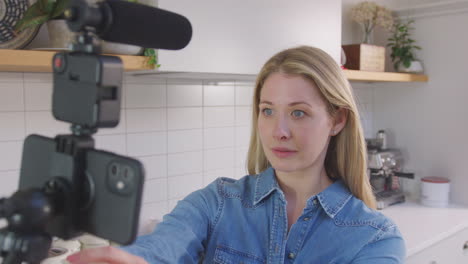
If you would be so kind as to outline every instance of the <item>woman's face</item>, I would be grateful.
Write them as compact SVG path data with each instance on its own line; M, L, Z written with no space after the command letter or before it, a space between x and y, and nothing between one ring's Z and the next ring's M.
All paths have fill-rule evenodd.
M329 142L329 138L332 133L333 123L327 111L326 104L315 84L297 75L289 75L281 73L274 73L267 78L261 91L260 97L258 123L258 131L264 152L271 165L277 170L285 172L293 172L304 171L314 166L323 166L324 160Z

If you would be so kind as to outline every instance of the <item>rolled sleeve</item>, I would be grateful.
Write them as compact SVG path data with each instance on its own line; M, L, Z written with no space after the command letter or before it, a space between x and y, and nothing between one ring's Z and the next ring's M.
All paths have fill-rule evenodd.
M221 211L222 202L217 190L216 180L205 188L192 193L182 200L178 202L172 212L164 216L162 221L155 229L152 233L144 236L138 237L135 243L122 249L135 255L143 257L148 263L198 263L199 259L202 258L210 231L216 223L217 215Z
M376 239L364 246L362 250L358 253L356 257L351 263L354 264L362 264L366 263L381 264L397 264L404 263L405 261L406 252L405 243L397 227L394 226L380 232Z

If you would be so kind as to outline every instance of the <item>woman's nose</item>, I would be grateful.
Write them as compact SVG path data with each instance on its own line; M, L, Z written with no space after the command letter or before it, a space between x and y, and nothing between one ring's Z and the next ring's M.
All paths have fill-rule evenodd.
M284 140L289 139L291 135L288 123L286 119L284 118L278 118L275 122L273 134L274 138L278 140Z

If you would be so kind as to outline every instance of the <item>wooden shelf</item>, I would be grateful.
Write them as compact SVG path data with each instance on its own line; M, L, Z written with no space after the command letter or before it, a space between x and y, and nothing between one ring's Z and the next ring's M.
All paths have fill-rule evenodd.
M52 72L52 58L55 52L49 51L19 50L14 50L0 49L0 72ZM163 76L165 74L171 77L180 77L178 78L188 77L193 78L193 75L216 79L220 77L234 79L238 77L244 80L247 75L225 74L208 73L195 75L198 73L166 73L151 69L146 63L146 57L142 56L136 56L118 55L123 61L125 72L134 71L138 74L142 73L147 74L159 74ZM344 70L348 80L359 82L428 82L428 76L420 74L412 74L388 72L371 72L352 70ZM254 75L248 75L248 79L256 80Z
M393 72L373 72L353 70L344 70L345 73L349 81L372 82L428 82L428 75L418 74L399 73Z
M49 51L19 50L0 49L0 71L9 72L52 72L52 57L57 52ZM146 65L146 57L142 56L137 56L117 55L122 59L125 71L149 70L150 67Z

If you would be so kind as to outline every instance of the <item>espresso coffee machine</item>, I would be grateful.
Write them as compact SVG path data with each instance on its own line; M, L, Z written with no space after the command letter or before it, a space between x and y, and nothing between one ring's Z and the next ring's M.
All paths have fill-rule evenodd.
M391 205L405 201L405 196L400 187L400 177L409 178L414 179L414 173L403 172L403 157L400 150L383 148L384 139L380 138L373 139L366 139L368 154L368 173L373 190L377 200L377 209L382 209Z

